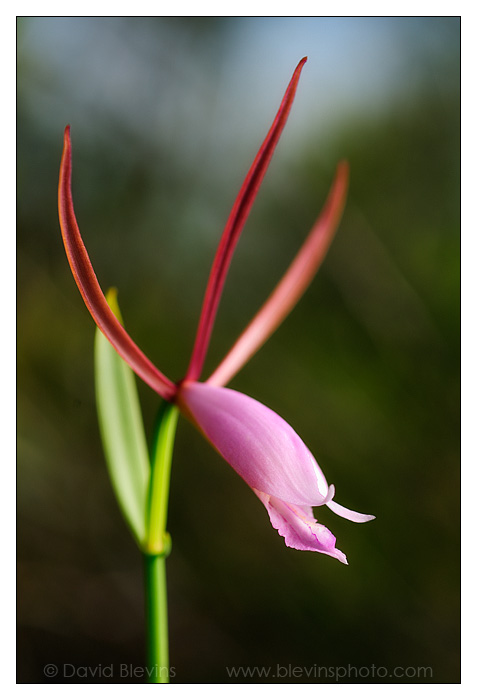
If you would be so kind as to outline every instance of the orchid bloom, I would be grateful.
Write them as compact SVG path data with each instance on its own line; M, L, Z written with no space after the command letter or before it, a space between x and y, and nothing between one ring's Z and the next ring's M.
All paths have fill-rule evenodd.
M134 342L111 310L100 287L79 231L74 211L71 190L72 159L69 125L65 130L58 192L59 216L64 244L73 276L94 321L119 354L144 381L165 400L174 403L254 491L267 510L273 527L284 537L286 545L296 549L323 552L347 564L346 556L335 547L335 538L329 530L315 520L311 507L325 505L336 514L355 522L369 521L375 517L350 511L334 501L334 487L328 485L324 475L310 451L291 427L273 411L255 400L225 386L270 336L292 309L307 288L326 254L342 214L348 185L348 165L343 162L338 165L334 181L323 209L298 253L276 288L220 364L205 382L199 382L225 280L234 250L289 114L305 59L296 68L272 125L243 183L225 227L213 263L205 294L194 345L188 369L182 381L173 382L154 366Z

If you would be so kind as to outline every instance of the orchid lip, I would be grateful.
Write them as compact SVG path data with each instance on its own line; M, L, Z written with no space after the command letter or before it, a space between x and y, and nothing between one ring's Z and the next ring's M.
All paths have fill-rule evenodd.
M310 551L322 553L337 559L344 564L348 563L345 554L336 548L336 538L327 528L316 521L311 510L290 504L255 490L255 493L267 510L272 525L285 540L285 544L289 547L303 551Z
M312 506L327 506L338 515L354 522L367 522L374 517L352 511L334 502L335 490L333 485L329 486L323 473L310 451L291 427L272 410L250 397L234 390L191 381L182 383L178 391L177 402L183 414L191 420L208 441L253 490L266 507L272 524L285 539L286 544L292 548L324 552L346 563L345 555L335 548L335 538L324 526L317 523L313 515Z

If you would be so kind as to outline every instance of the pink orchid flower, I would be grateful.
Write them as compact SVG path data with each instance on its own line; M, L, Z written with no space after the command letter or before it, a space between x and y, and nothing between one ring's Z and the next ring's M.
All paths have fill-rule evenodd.
M328 485L324 475L310 451L291 427L273 411L255 400L225 386L270 336L293 308L312 280L326 253L342 215L348 184L348 167L345 162L338 165L334 181L323 209L306 240L276 288L211 376L203 383L199 382L225 280L234 250L289 114L305 59L296 68L272 125L245 179L224 229L210 273L188 370L181 381L173 382L154 366L134 342L110 309L98 282L80 234L74 211L71 190L72 157L69 126L65 130L58 194L59 216L64 245L73 275L87 307L97 325L119 354L144 381L165 400L175 403L179 408L252 489L267 509L272 526L284 537L286 545L296 549L322 552L347 564L346 556L335 547L336 539L328 529L314 519L312 507L325 505L338 515L355 522L365 522L375 518L346 509L334 501L334 487Z

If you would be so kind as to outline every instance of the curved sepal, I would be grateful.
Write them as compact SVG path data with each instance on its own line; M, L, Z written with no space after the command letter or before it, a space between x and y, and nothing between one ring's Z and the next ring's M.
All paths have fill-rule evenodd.
M75 281L92 318L121 356L137 374L141 378L164 399L169 400L173 398L176 392L176 387L144 354L127 333L110 308L99 284L81 236L74 210L71 187L72 169L72 151L69 125L64 131L64 145L60 168L60 174L58 190L58 206L60 226L66 253Z
M213 263L206 289L194 345L188 370L185 377L186 381L195 381L200 377L225 280L234 251L253 204L287 120L292 106L302 69L307 59L305 56L299 63L295 70L271 127L255 158L236 199L222 235Z

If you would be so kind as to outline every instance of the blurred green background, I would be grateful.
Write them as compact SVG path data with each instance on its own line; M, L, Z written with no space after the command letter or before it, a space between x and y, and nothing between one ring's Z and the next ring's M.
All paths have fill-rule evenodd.
M337 237L313 285L288 320L230 384L276 410L296 429L317 458L342 505L376 515L376 521L362 526L342 520L323 507L316 517L331 529L349 560L349 568L328 557L288 549L270 525L265 510L243 482L184 420L179 426L173 471L169 523L174 548L168 561L171 655L176 683L230 682L227 667L304 668L302 677L275 678L275 682L335 682L334 677L305 677L318 667L386 668L382 682L459 683L460 439L459 255L460 251L460 26L458 18L330 18L22 18L18 25L18 682L139 682L119 675L122 662L144 667L142 562L114 501L103 458L95 413L92 354L94 327L72 279L61 242L56 207L56 189L64 126L71 123L74 160L73 187L78 221L102 288L117 286L126 327L148 355L170 378L179 379L187 365L209 268L230 207L300 57L308 55L292 113L235 256L219 313L206 368L211 371L273 288L307 234L324 201L338 159L348 158L352 170L349 200ZM113 678L65 677L62 665L114 667ZM138 381L148 434L158 407L157 396ZM341 682L379 682L366 670ZM50 662L60 667L59 675L49 680L42 669ZM271 678L238 676L239 682L272 682ZM392 675L396 666L412 669L402 678ZM432 667L432 677L419 677L418 667Z

